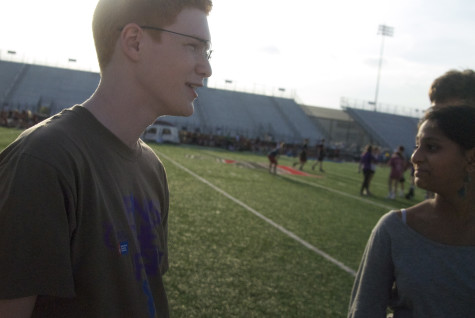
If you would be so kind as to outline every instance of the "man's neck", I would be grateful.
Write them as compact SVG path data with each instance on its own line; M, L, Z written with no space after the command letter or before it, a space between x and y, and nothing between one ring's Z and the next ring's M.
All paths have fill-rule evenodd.
M84 102L83 106L91 112L96 118L100 122L130 148L134 149L140 136L146 127L152 123L155 119L152 114L147 114L138 101L133 98L121 96L121 93L115 94L108 94L109 90L102 89L100 86L90 99Z

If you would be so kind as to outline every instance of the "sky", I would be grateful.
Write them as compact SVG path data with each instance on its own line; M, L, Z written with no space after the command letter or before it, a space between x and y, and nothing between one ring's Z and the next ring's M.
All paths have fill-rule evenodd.
M215 0L209 20L214 52L211 61L213 76L208 80L211 87L294 98L300 104L338 109L342 105L372 109L377 90L378 110L418 112L430 106L427 93L432 80L451 69L475 69L475 0L295 0ZM92 16L97 0L66 1L62 0L0 0L0 59L98 71L91 29ZM393 27L393 37L378 35L379 24Z

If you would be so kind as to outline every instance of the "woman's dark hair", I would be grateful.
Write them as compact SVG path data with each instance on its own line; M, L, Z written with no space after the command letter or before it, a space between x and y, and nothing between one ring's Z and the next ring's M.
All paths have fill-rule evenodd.
M429 120L435 122L437 126L447 137L461 146L465 151L475 147L475 105L461 105L459 106L450 106L436 107L432 108L425 114L424 121Z

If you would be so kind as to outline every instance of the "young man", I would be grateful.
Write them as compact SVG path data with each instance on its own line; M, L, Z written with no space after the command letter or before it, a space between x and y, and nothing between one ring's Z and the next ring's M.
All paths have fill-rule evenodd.
M168 317L168 303L162 279L168 268L168 254L167 245L169 196L165 170L154 152L139 139L141 132L158 117L164 115L192 115L193 101L197 96L196 90L211 73L209 61L210 37L207 18L212 6L211 0L119 0L99 0L94 16L93 31L101 73L101 82L90 99L63 112L26 131L0 154L0 251L0 317Z

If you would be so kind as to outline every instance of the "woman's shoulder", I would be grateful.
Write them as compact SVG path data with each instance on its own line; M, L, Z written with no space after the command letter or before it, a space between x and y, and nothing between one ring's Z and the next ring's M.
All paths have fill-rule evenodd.
M428 199L406 209L407 224L412 228L416 229L421 226L426 225L434 215L434 207L432 199ZM401 216L403 213L397 213Z
M374 228L373 231L374 232L386 233L390 235L395 232L399 232L402 228L401 229L401 225L403 225L400 214L402 212L399 210L392 210L388 212L381 216Z
M392 210L383 215L378 222L377 227L390 228L399 225L404 225L404 227L408 226L408 223L415 224L423 223L426 218L426 216L430 214L431 203L427 200L415 205L408 208L396 210Z
M406 242L409 240L420 239L420 235L413 235L415 233L407 223L407 216L411 213L419 213L413 211L412 207L407 209L393 210L390 211L381 216L379 220L372 230L372 236L374 240L392 242L400 242L398 243Z

